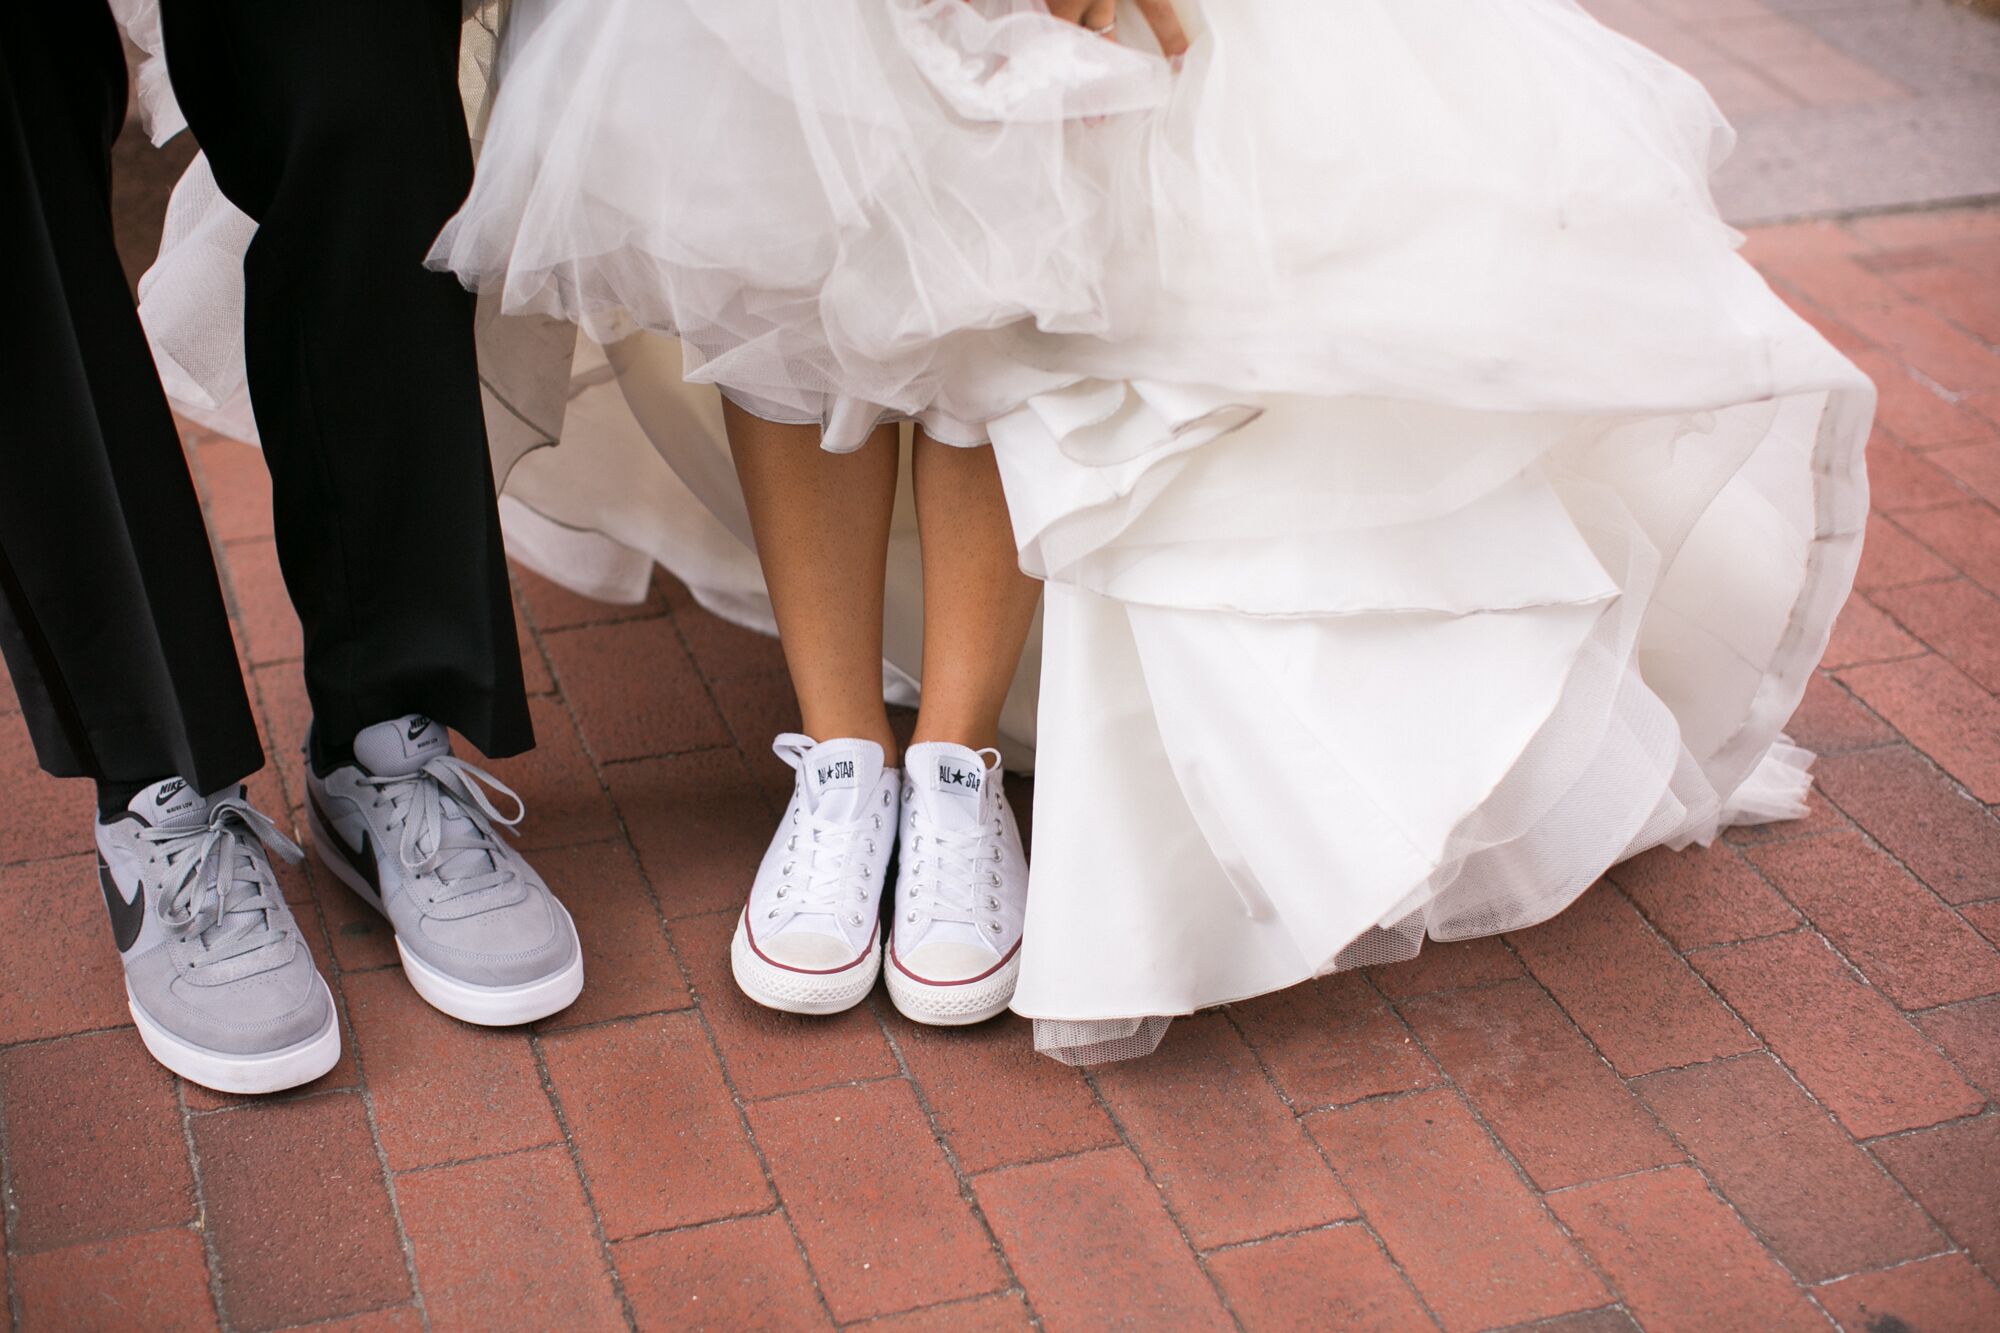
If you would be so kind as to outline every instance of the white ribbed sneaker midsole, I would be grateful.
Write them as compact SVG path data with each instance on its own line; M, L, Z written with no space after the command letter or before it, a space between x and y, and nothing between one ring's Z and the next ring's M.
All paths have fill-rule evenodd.
M1019 974L1021 957L1018 951L1000 967L978 980L954 984L932 984L915 979L892 962L885 969L890 997L900 1012L913 1021L931 1025L955 1026L979 1023L1005 1012L1011 1001Z
M752 946L740 916L731 944L732 971L739 988L751 999L769 1008L798 1014L821 1015L841 1012L861 1002L873 988L877 974L881 971L881 949L879 932L867 955L852 966L830 973L805 972L777 965L760 956Z

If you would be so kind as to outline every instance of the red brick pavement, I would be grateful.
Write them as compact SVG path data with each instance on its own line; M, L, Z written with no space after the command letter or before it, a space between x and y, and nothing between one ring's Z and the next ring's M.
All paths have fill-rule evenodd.
M256 1104L181 1085L148 1061L126 1019L90 876L88 792L37 775L12 695L0 692L0 770L11 812L0 832L0 1074L8 1300L22 1326L272 1327L356 1317L354 1327L1095 1327L1413 1327L1990 1329L2000 1313L2000 697L2000 211L1927 213L1759 230L1748 250L1774 283L1881 382L1874 523L1862 580L1795 728L1824 757L1811 818L1625 864L1558 921L1502 939L1432 947L1417 962L1326 980L1178 1025L1152 1060L1080 1073L1034 1055L1019 1021L965 1033L915 1030L881 1002L817 1023L766 1013L736 995L723 962L731 915L786 785L763 742L790 721L780 658L767 642L715 622L670 584L640 607L600 607L522 574L520 620L542 749L494 767L529 798L528 843L580 917L592 985L578 1007L530 1031L479 1031L436 1016L402 984L384 926L310 865L286 883L346 1015L347 1059L320 1084ZM245 660L273 753L295 754L305 723L297 634L271 557L268 485L250 449L193 433L191 456L207 501ZM257 779L258 800L297 815L297 770L289 760Z

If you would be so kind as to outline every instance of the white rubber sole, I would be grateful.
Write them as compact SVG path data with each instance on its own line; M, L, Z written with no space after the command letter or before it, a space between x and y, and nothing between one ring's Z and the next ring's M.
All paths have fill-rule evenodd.
M522 1025L556 1014L578 999L584 982L584 966L580 944L570 964L549 976L511 986L484 986L450 976L407 950L398 935L395 945L406 977L420 997L444 1014L474 1025L498 1027ZM382 901L369 884L340 856L330 852L326 843L338 835L325 828L311 802L306 806L309 834L320 863L387 921ZM551 899L569 925L573 939L576 935L573 919L559 900Z
M500 1027L521 1025L558 1013L576 1000L583 986L584 971L580 947L569 966L547 977L509 987L478 986L447 975L405 949L399 938L396 945L407 978L420 997L439 1011L473 1025ZM568 920L567 909L556 903Z
M845 1011L860 1003L873 989L883 959L879 933L866 958L849 968L830 974L802 972L776 965L759 956L751 944L741 915L731 945L732 974L740 990L753 1001L770 1009L802 1015L828 1015Z
M934 985L911 978L892 961L884 968L889 995L897 1010L914 1022L935 1026L960 1026L976 1024L997 1016L1008 1009L1016 989L1021 959L1018 949L1006 963L984 978L959 984Z
M188 1081L222 1093L253 1095L274 1093L307 1084L329 1072L339 1060L341 1045L337 1016L323 978L318 982L327 998L328 1020L322 1031L305 1040L280 1050L252 1055L216 1051L191 1043L167 1031L149 1016L128 990L128 1007L146 1050L162 1065Z

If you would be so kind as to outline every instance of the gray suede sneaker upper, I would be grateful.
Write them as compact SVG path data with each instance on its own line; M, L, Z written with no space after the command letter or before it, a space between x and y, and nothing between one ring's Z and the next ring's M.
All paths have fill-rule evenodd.
M124 813L96 824L100 880L133 1002L157 1025L192 1045L233 1055L258 1055L283 1049L322 1033L332 1018L331 1000L271 870L266 847L295 862L301 852L269 819L246 804L240 787L205 798L179 779L169 779L138 793Z
M403 947L448 976L479 986L513 986L541 980L571 964L580 950L572 924L535 870L501 838L495 825L516 826L524 813L517 795L489 774L452 756L447 728L417 715L363 729L353 745L357 763L307 781L318 818L333 831L341 845L331 849L371 888ZM487 787L514 802L516 812L505 816L486 794Z

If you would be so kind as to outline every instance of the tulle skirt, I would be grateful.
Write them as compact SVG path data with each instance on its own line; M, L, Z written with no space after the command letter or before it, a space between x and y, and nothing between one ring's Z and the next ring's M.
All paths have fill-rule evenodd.
M1179 66L1056 23L1027 0L853 0L752 7L721 0L522 0L504 39L476 187L432 255L507 312L576 321L612 354L589 388L640 424L615 450L597 417L572 411L565 444L521 463L517 531L539 524L545 568L612 568L618 552L685 560L684 498L719 516L740 504L661 360L683 339L686 376L823 427L826 448L852 448L886 415L994 446L1025 568L1045 580L1032 881L1017 1007L1048 1052L1077 1062L1143 1054L1175 1015L1554 915L1620 857L1803 811L1809 757L1782 737L1852 580L1867 501L1862 461L1874 390L1739 259L1705 185L1731 134L1694 80L1560 0L1200 0L1182 5L1195 44ZM605 478L664 462L686 494L651 506ZM742 606L762 594L740 565Z

